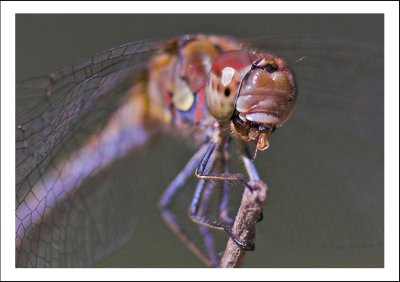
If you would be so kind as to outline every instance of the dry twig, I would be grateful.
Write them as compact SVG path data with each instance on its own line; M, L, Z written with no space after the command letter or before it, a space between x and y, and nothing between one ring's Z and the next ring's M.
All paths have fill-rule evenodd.
M254 180L248 183L254 187L253 193L248 188L244 191L240 208L239 208L232 231L241 241L250 241L255 242L255 231L256 224L262 216L262 210L267 198L268 189L266 184L259 180ZM244 257L247 251L236 244L233 239L230 238L228 242L222 259L220 265L223 268L227 268L240 267L243 263Z

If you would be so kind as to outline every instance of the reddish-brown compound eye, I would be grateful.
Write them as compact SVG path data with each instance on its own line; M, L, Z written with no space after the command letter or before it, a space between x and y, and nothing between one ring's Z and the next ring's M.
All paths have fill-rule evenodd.
M222 54L217 58L212 66L209 79L207 83L206 92L206 102L210 114L220 121L228 121L232 116L234 111L239 89L244 75L249 71L252 63L249 54L244 51L237 50L233 51L229 51Z

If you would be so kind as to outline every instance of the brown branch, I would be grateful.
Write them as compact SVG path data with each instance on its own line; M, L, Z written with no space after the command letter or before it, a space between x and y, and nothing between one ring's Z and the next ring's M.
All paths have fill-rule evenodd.
M255 228L256 224L262 215L263 206L267 199L268 188L266 184L259 180L255 180L248 183L254 188L253 192L246 188L243 194L242 201L235 220L232 231L238 239L244 242L255 242L256 229ZM233 239L230 238L228 242L222 259L220 265L223 268L227 268L240 267L243 263L245 255L247 251L236 244Z

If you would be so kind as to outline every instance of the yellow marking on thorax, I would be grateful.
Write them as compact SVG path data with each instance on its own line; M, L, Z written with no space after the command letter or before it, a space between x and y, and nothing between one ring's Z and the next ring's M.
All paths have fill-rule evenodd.
M149 73L147 89L149 99L149 115L158 120L164 124L171 124L172 120L172 114L170 110L166 105L166 101L169 97L166 96L172 87L172 73L173 67L176 61L176 56L169 54L161 54L152 59L151 63L149 65Z

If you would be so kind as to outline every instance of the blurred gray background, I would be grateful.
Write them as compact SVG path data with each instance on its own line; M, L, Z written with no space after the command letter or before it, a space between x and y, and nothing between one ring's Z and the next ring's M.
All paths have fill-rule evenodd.
M265 218L258 226L256 251L247 255L246 267L383 267L383 54L383 15L286 15L282 14L228 15L141 15L133 14L111 15L20 15L16 16L16 81L51 72L63 65L125 42L146 39L166 39L172 36L188 33L206 33L228 35L244 38L262 38L262 45L277 37L277 42L270 42L274 52L287 58L289 63L294 64L299 86L299 104L292 118L271 140L271 148L258 157L257 164L263 179L267 181L271 192L264 214ZM156 205L163 191L182 168L193 153L192 149L182 146L182 141L170 139L162 141L137 162L132 156L132 183L139 183L143 194L141 218L134 237L122 249L98 263L97 267L202 267L201 263L169 229L162 220ZM300 63L293 63L304 56Z

